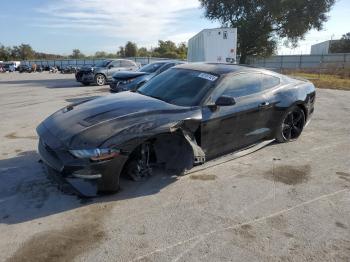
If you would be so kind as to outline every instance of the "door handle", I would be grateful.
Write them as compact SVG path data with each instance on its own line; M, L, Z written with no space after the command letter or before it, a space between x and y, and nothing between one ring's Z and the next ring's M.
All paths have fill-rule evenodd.
M270 103L266 101L264 103L263 101L260 105L259 103L259 108L264 108L269 107Z

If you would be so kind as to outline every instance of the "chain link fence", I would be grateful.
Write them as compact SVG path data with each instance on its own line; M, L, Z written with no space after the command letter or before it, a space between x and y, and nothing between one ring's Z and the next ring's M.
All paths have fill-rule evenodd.
M255 57L254 56L248 57L247 64L259 67L262 67L274 70L280 72L301 70L304 71L311 71L320 73L329 72L340 72L338 71L346 72L350 71L350 53L343 53L341 54L309 55L294 55L272 56L267 58ZM62 68L66 66L75 66L77 67L94 65L98 62L109 58L101 58L99 59L66 59L44 60L33 60L21 61L21 64L29 65L35 64L38 66L54 66ZM124 59L129 59L134 61L143 65L162 60L171 60L167 58L151 57L130 57Z
M350 53L342 53L340 54L335 54L313 55L294 55L272 56L268 58L248 57L248 64L255 66L273 69L282 72L286 70L297 70L322 72L343 71L350 71Z
M91 66L101 61L110 58L100 58L98 59L65 59L43 60L31 60L21 61L21 65L22 64L30 66L35 63L38 66L56 66L61 68L67 66L74 66L78 67L85 66ZM167 58L147 57L130 57L128 58L122 58L125 59L129 59L141 64L142 66L150 63L162 60L171 60Z

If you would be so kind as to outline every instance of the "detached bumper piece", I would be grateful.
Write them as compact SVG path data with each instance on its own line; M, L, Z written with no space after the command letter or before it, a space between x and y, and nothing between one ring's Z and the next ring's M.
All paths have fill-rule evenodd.
M110 85L110 92L115 93L126 91L128 91L132 89L133 85L131 84L122 84L121 81L116 81L118 82L112 82Z
M46 164L47 163L43 162L43 166L47 174L49 175L50 179L52 179L57 183L60 190L66 193L78 195L78 196L86 198L94 197L98 196L98 188L97 181L95 180L89 180L71 177L64 176L60 173Z

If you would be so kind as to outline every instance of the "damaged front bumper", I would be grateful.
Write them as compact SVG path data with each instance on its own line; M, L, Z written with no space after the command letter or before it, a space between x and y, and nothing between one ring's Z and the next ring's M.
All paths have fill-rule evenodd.
M63 146L45 127L41 126L38 129L38 133L40 137L39 142L38 149L41 159L48 168L50 174L54 173L55 177L59 176L70 184L79 192L83 195L97 194L99 192L116 192L119 188L119 177L123 167L128 157L127 155L119 155L112 159L104 161L95 162L88 159L80 159L75 157L66 149ZM84 185L85 181L89 186L88 192L84 192L86 188ZM92 185L95 189L92 190Z
M126 91L135 90L135 89L137 86L137 84L133 82L127 84L123 84L122 81L115 81L111 83L110 84L110 92L113 93L123 92Z
M75 76L77 81L80 82L94 82L94 74L91 72L77 72Z

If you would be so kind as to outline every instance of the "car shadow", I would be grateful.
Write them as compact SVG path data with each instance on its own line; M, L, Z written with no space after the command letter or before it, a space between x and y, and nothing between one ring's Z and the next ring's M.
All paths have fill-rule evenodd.
M0 224L15 224L25 222L78 208L95 203L117 201L141 197L158 193L163 188L176 181L179 177L158 172L144 181L134 182L121 177L120 183L121 189L118 193L92 198L82 198L71 192L74 192L59 184L48 176L39 160L39 155L34 151L23 152L12 158L0 160Z
M48 79L28 80L24 80L4 81L0 81L0 84L12 85L37 86L41 86L47 88L71 88L84 87L84 86L77 82L73 78L71 79Z
M156 170L153 175L144 181L134 182L121 177L120 182L121 189L117 194L103 195L92 198L83 198L77 195L75 190L66 184L59 183L48 175L43 165L39 162L40 158L37 152L33 151L23 152L12 158L0 160L0 223L9 224L16 224L52 215L82 207L90 204L120 201L157 194L164 188L178 180L178 176L168 174L164 171L160 170ZM228 155L209 161L207 166L198 166L199 170L192 172L198 172L204 169L225 163L237 159L229 154ZM273 141L263 147L273 146L277 143ZM260 149L249 151L241 156L250 154Z

